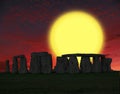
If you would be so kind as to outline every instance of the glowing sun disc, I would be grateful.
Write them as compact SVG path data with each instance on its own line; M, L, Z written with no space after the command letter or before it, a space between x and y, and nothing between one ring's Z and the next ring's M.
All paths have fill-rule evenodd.
M52 51L58 56L63 54L80 53L100 53L103 47L104 43L104 35L103 30L100 24L96 19L95 17L85 12L81 11L73 11L65 13L57 18L52 25L49 32L49 38L48 36L49 41L49 44Z

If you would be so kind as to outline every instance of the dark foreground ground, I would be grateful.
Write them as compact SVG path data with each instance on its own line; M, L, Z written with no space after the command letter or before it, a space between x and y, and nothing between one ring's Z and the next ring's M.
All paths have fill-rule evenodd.
M120 72L114 72L110 73L98 73L80 74L8 74L0 73L0 94L120 94Z

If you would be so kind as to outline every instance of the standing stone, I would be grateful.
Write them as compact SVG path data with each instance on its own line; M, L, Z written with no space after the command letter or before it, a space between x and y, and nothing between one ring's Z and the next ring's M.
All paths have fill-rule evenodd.
M40 73L41 71L40 58L39 53L32 53L31 56L30 69L30 73Z
M24 55L20 55L22 56L19 56L20 60L20 68L19 73L27 73L28 72L27 67L27 63L26 59Z
M46 55L41 54L40 59L41 57L41 72L44 73L51 73L52 71L52 56L49 54L44 54Z
M111 68L112 58L106 58L107 60L107 71L109 72L113 70Z
M100 58L99 56L94 56L93 58L92 71L93 72L102 72L102 67L101 63Z
M63 61L63 58L61 57L57 57L57 61L56 59L57 63L56 62L55 72L57 73L65 73L65 65Z
M69 61L69 67L68 72L71 73L79 73L78 61L77 60L76 56L70 56Z
M14 66L15 66L13 62L12 67L12 73L15 73L15 69Z
M80 68L81 72L86 73L92 72L91 71L91 66L92 66L90 61L90 57L84 56L82 56L81 59Z
M111 58L104 58L103 63L103 72L108 72L112 71L111 69L111 65L110 67L112 60Z
M35 52L31 54L31 59L30 68L30 72L33 73L51 73L52 71L52 56L46 52Z
M18 73L18 66L17 57L13 57L13 61L12 68L12 73Z
M107 71L106 60L105 56L103 57L101 57L101 62L102 68L102 72L106 72Z
M62 62L64 63L64 67L65 73L68 73L69 71L69 61L67 57L62 57Z
M10 73L10 71L9 60L6 60L6 73Z

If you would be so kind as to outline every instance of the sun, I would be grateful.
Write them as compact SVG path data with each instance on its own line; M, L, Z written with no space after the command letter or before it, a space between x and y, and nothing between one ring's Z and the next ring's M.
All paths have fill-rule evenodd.
M62 55L63 54L80 53L100 53L104 45L104 35L102 27L98 20L92 15L86 12L82 11L69 11L71 12L67 12L61 15L55 20L51 26L50 30L49 31L48 37L49 45L52 51L58 56Z

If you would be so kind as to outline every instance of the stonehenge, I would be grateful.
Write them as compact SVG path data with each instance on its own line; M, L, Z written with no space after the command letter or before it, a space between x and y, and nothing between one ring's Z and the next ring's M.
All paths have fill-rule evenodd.
M72 58L75 57L81 57L79 71L83 73L98 72L110 72L111 70L111 66L110 65L112 61L112 58L106 58L105 55L99 54L82 54L76 53L78 54L68 54L62 55L63 58L68 57L70 58L69 60L71 60L71 58ZM93 60L93 62L90 61L90 58L94 59ZM70 65L70 61L69 62ZM75 61L74 62L75 64Z
M29 71L27 68L27 61L25 56L23 55L14 56L13 58L12 69L12 73L21 73L19 74L28 73L43 73L43 74L55 72L53 73L91 73L108 72L112 71L111 68L111 66L112 58L109 58L104 55L100 54L78 54L80 53L74 54L65 54L61 56L56 57L56 65L53 70L52 63L52 55L47 52L35 52L31 53L31 58ZM8 73L10 72L9 61L10 60L6 60L6 68L5 72ZM82 58L78 61L77 57L78 57ZM81 63L78 63L79 62Z

